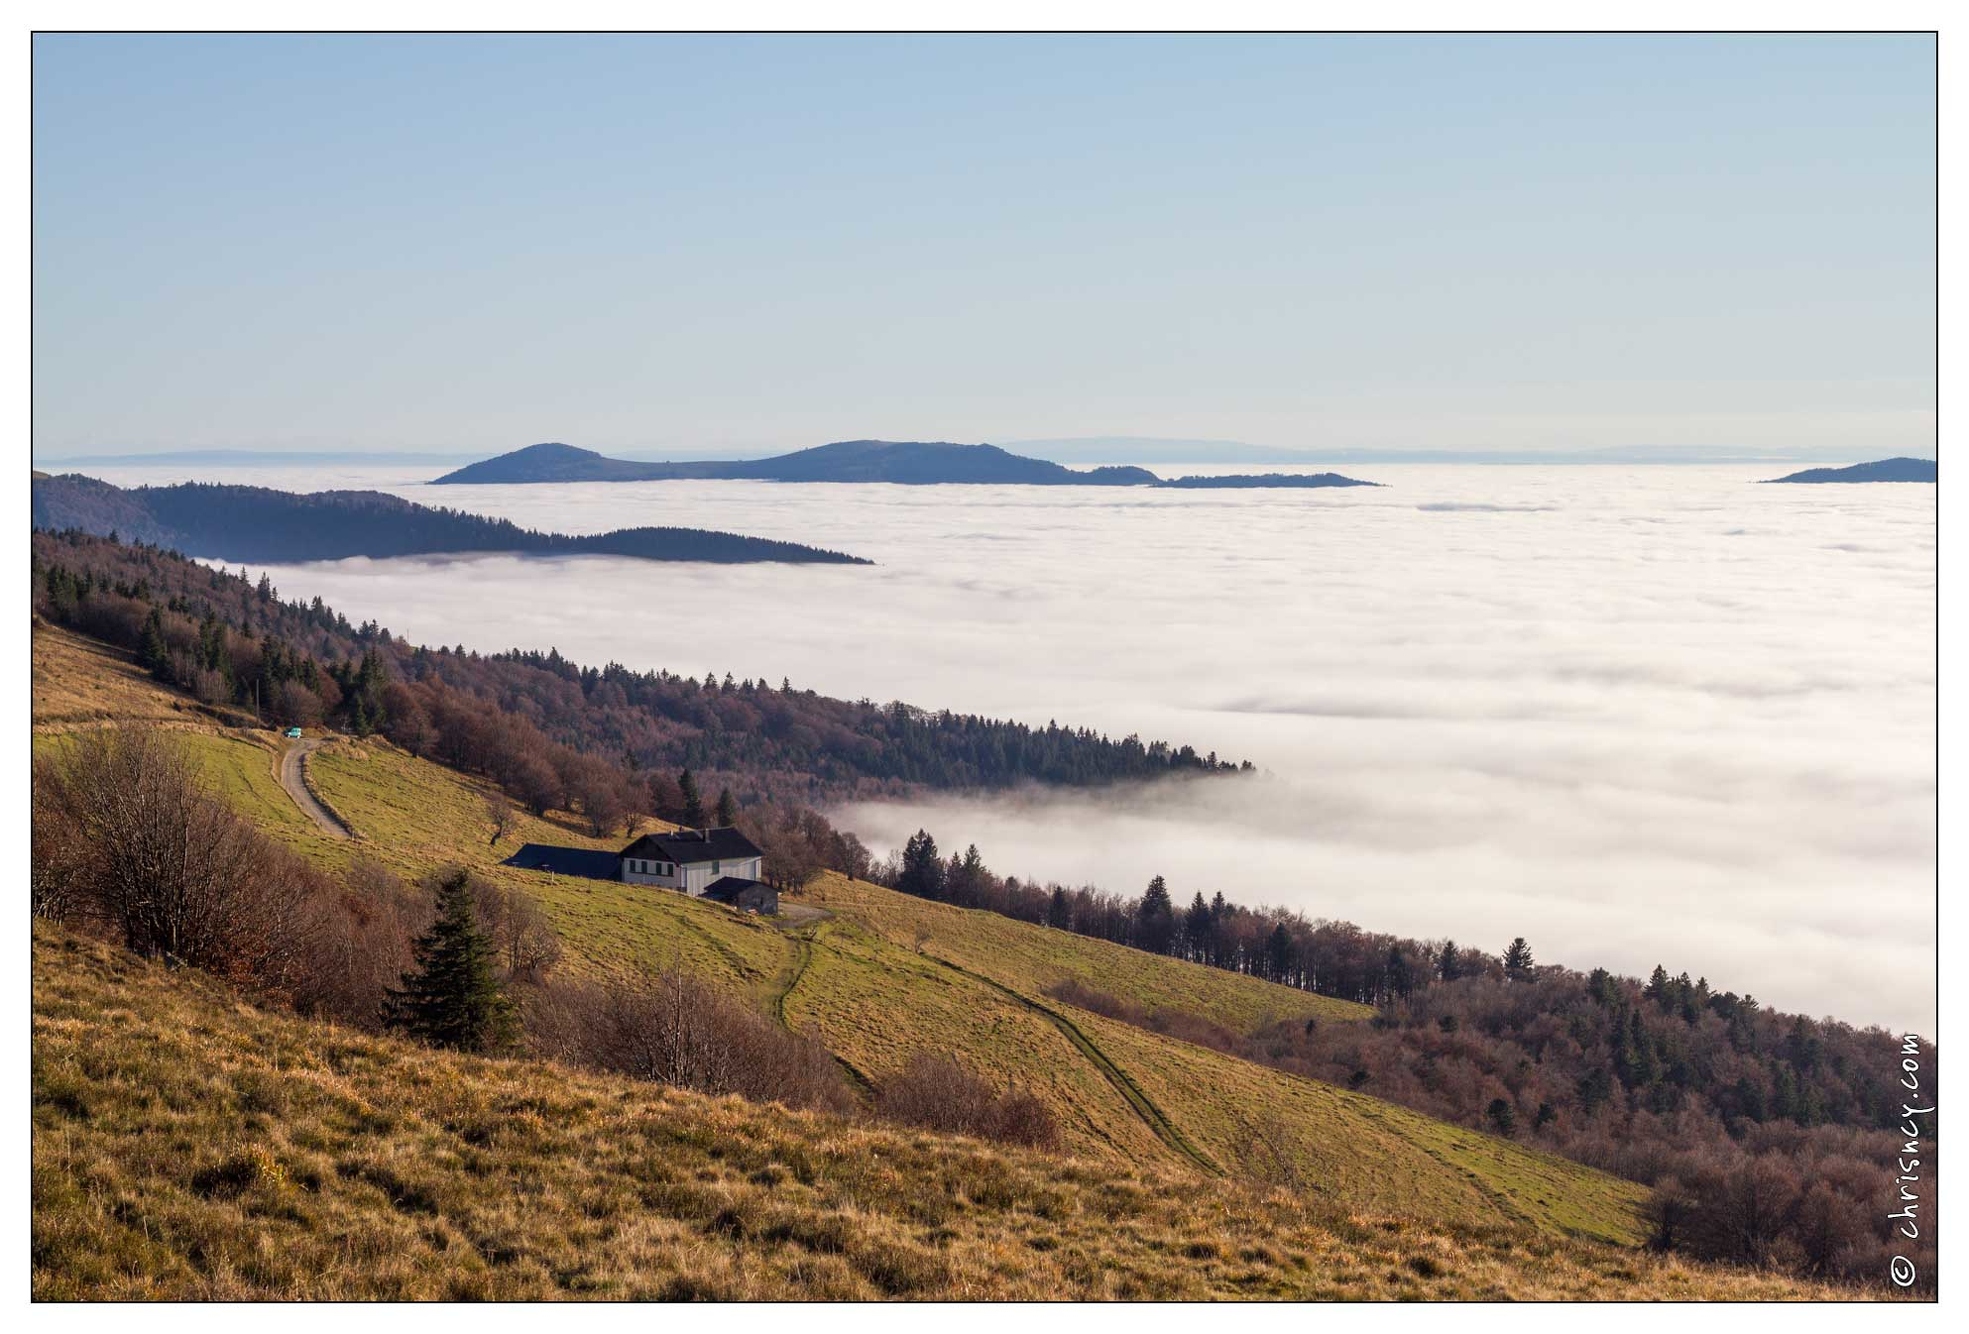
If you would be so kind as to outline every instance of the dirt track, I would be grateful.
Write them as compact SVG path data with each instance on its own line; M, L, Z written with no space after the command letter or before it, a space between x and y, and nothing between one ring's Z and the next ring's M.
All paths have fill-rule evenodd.
M322 831L332 837L344 839L351 837L349 829L316 798L307 785L303 769L303 758L321 745L320 739L303 739L289 744L279 757L276 769L280 784L299 808L313 820Z

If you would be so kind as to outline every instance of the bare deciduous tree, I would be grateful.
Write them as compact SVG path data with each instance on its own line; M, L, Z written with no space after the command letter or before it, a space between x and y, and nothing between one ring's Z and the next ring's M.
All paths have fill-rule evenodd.
M491 835L488 846L495 845L512 831L517 819L517 810L512 800L503 793L496 792L486 796L485 801L487 815L491 825Z
M539 983L561 956L561 945L546 915L534 898L519 890L474 878L474 899L480 921L492 939L508 980Z
M115 936L133 951L264 985L283 986L310 950L319 927L325 882L304 863L266 839L202 787L182 746L166 735L134 728L82 733L35 767L35 898L45 908Z
M402 975L413 966L412 943L431 921L433 913L430 893L409 886L375 860L358 856L345 875L333 907L324 917L316 945L291 989L296 1008L303 1013L333 1019L370 1031L380 1031L386 993L400 983Z

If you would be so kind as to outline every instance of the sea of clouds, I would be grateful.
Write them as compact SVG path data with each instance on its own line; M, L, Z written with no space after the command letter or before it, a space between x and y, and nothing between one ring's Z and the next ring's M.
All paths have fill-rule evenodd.
M1927 486L1757 486L1783 467L1375 466L1382 489L1195 493L1071 488L804 486L734 482L423 488L426 468L198 468L196 476L301 489L361 485L569 533L668 523L801 541L873 558L871 567L655 565L612 558L341 562L272 570L284 596L314 596L421 642L558 649L577 661L758 677L839 694L1137 733L1256 763L1259 777L1118 791L853 805L835 814L880 852L926 826L946 849L974 841L997 871L1130 891L1162 873L1182 899L1197 890L1495 950L1524 934L1541 960L1644 974L1658 962L1787 1009L1932 1032L1935 988L1935 490ZM88 470L120 482L177 480L185 468L122 466Z

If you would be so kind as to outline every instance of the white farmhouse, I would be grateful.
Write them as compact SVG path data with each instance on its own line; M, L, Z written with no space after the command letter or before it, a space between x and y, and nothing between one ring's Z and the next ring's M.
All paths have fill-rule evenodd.
M734 827L712 828L643 835L619 853L622 882L658 886L700 897L722 878L757 881L763 871L763 852Z

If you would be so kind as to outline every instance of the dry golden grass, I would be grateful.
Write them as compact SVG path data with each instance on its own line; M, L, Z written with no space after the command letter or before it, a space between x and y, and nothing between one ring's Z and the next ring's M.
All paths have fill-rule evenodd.
M1449 1127L1363 1096L1300 1080L1160 1036L1105 1022L1046 997L1045 988L1068 976L1147 1005L1173 1005L1243 1028L1269 1017L1351 1018L1367 1011L1251 978L920 899L830 873L817 877L796 899L826 917L795 930L679 895L629 885L513 870L498 864L524 840L606 848L569 815L518 816L513 830L494 845L484 783L407 754L381 739L331 738L312 758L309 781L358 833L356 842L327 838L297 810L273 777L271 733L187 732L184 738L220 790L267 831L330 870L366 855L411 878L456 862L538 897L566 946L563 975L594 977L682 966L773 1007L791 1026L814 1026L831 1050L865 1080L881 1082L922 1052L950 1056L1001 1084L1016 1084L1042 1099L1059 1121L1065 1146L1081 1155L1216 1175L1253 1171L1251 1136L1260 1127L1277 1146L1270 1171L1348 1205L1470 1222L1522 1221L1619 1240L1637 1236L1634 1186L1485 1136ZM1373 1145L1376 1170L1359 1170L1355 1151ZM81 671L103 671L100 658L75 658Z
M136 722L177 727L208 727L231 719L230 712L220 713L201 706L190 697L157 684L121 650L53 625L37 622L32 627L32 722L37 732Z
M814 1026L827 1046L859 1074L876 1083L902 1070L916 1054L950 1056L1001 1086L1015 1084L1043 1100L1058 1120L1064 1142L1072 1151L1124 1161L1183 1161L1130 1106L1124 1096L1043 1015L936 961L896 947L858 923L841 919L822 923L813 934L813 955L783 1004L789 1023Z
M1074 1018L1204 1150L1228 1166L1262 1173L1362 1209L1402 1211L1430 1217L1527 1222L1548 1231L1638 1245L1646 1235L1637 1211L1646 1194L1644 1187L1500 1138L1440 1121L1367 1095L1289 1074L1078 1011Z
M1252 977L1017 921L996 914L932 902L829 872L814 878L798 898L856 919L896 944L914 947L920 941L928 951L1029 995L1041 995L1058 982L1071 979L1151 1009L1172 1008L1203 1016L1241 1033L1274 1019L1350 1020L1371 1018L1372 1008L1316 995Z
M1831 1298L1836 1292L1780 1278L1691 1267L1602 1243L1561 1238L1521 1225L1474 1226L1344 1209L1325 1201L1127 1164L996 1150L967 1140L886 1130L729 1099L717 1100L536 1064L458 1057L256 1011L212 983L49 928L36 928L35 961L32 1290L37 1299L722 1297L729 1298Z

